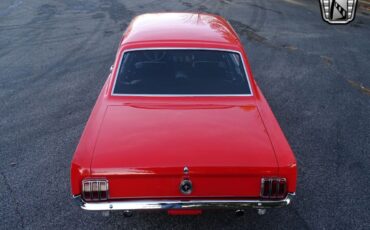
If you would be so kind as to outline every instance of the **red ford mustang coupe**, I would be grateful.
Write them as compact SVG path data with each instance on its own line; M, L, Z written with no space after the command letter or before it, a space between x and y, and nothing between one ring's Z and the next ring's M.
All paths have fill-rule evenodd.
M266 208L287 206L296 192L297 167L295 157L265 98L253 78L247 58L240 40L228 22L220 16L205 14L179 13L160 13L139 15L131 23L122 37L114 64L84 130L71 164L71 184L73 197L84 210L124 210L126 214L136 210L165 210L172 214L196 214L211 208L242 210L248 207L257 209L259 214L265 214Z

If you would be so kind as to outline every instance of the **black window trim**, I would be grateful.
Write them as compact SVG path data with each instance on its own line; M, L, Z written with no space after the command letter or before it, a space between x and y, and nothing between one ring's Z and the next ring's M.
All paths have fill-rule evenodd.
M206 48L198 47L194 48L188 47L148 47L146 48L137 48L127 49L123 51L120 57L118 67L116 73L114 77L114 81L113 86L111 90L111 96L115 96L138 97L248 97L253 96L253 91L250 83L250 79L246 69L245 63L242 55L240 51L230 49L214 48ZM240 56L247 81L250 92L249 94L124 94L114 93L114 88L115 90L116 83L120 70L123 57L126 52L135 51L139 51L142 50L203 50L222 51L234 53L238 54Z

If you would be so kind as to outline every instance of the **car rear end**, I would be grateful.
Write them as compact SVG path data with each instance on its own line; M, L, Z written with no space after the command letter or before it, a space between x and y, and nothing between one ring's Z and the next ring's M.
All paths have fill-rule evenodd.
M126 98L127 104L110 105L105 110L89 164L89 174L82 175L83 169L76 167L72 176L75 197L81 207L86 210L122 210L126 213L141 210L163 210L172 215L187 214L199 214L199 210L212 209L221 209L242 210L246 208L254 208L262 211L268 208L285 206L289 204L295 192L296 182L296 167L294 157L287 167L280 167L276 153L257 106L253 105L253 100L239 97L225 99L219 97L178 99L174 101L173 98L162 98L159 105L156 98L139 99ZM286 149L285 155L293 154L290 149ZM78 149L75 156L84 155Z
M147 36L149 29L145 22L145 34L136 27L141 22L137 18L125 33L113 70L104 86L84 131L72 161L71 175L72 193L75 200L82 209L94 211L105 211L121 210L128 215L133 211L154 210L163 210L172 215L198 214L207 209L219 209L242 210L246 208L258 209L259 214L264 214L266 209L288 205L295 194L296 188L297 167L294 155L265 99L253 80L246 57L239 40L229 24L217 17L206 15L198 15L196 20L205 22L193 24L192 20L184 21L183 13L176 18L183 23L190 23L178 29L180 36L189 38L201 36L210 40L187 41L167 32L170 41L157 40L150 45L151 36ZM194 36L189 36L188 29L195 26ZM145 40L135 44L134 40L143 35ZM150 17L146 15L144 20L153 20L161 16ZM153 36L161 37L161 33L156 30ZM163 16L165 22L169 20L167 16ZM206 33L200 32L206 29Z

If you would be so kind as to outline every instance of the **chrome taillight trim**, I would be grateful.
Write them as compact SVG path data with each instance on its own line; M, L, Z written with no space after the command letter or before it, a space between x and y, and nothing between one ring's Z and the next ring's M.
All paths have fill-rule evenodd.
M260 197L263 198L268 198L273 199L282 198L286 196L287 192L287 182L286 178L283 178L274 177L270 178L262 178L261 181L261 186ZM269 191L268 194L266 194L264 193L265 189L265 182L268 182L269 188L268 187ZM284 182L284 188L280 196L280 186L281 182ZM277 184L275 191L273 191L273 183L276 182Z
M109 185L108 180L104 179L86 179L82 181L82 196L83 200L88 201L101 201L108 200L109 196ZM94 197L94 193L97 193L97 197ZM105 191L101 189L105 187Z

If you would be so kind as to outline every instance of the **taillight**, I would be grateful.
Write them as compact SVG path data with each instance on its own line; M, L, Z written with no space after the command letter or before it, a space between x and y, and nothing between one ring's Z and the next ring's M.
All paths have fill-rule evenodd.
M287 193L287 183L285 178L262 178L261 183L261 197L264 198L282 198L286 197Z
M103 179L90 179L86 180L82 180L82 196L85 201L96 201L107 200L108 198L108 192L109 190L108 181Z

